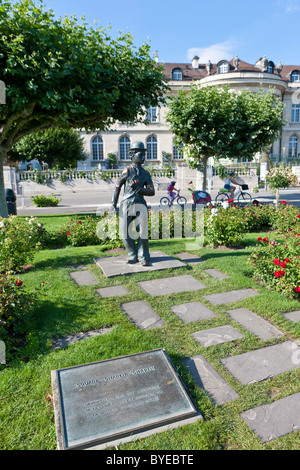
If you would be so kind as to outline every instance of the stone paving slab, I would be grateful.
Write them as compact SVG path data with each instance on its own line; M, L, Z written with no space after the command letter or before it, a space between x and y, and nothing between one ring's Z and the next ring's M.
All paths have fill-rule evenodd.
M108 278L123 275L129 275L142 272L157 271L166 269L186 267L186 264L160 251L150 251L150 266L141 266L139 262L134 264L126 264L127 254L115 256L103 257L99 257L94 259L95 263L100 267L104 275Z
M203 271L205 272L214 278L219 280L229 278L229 276L227 274L223 273L220 271L216 269L207 269Z
M284 317L293 322L295 322L295 323L300 321L300 310L298 310L296 311L290 312L283 314Z
M78 271L70 272L69 274L70 276L76 284L81 285L87 285L85 286L97 284L100 282L88 271L84 270L82 271Z
M179 276L172 277L139 282L138 283L143 290L151 296L166 295L175 293L193 291L207 287L190 275L183 275Z
M170 307L173 312L185 323L203 320L212 318L216 317L216 314L203 304L199 302L190 302Z
M164 322L153 310L146 302L142 300L143 301L137 301L125 303L124 302L121 306L126 314L130 319L137 327L139 329L159 328L164 326Z
M226 368L241 384L245 385L261 381L277 375L300 367L300 348L295 342L287 341L286 342L252 351L235 356L221 359L221 362Z
M204 347L208 347L216 344L220 344L237 339L244 337L244 335L230 325L226 325L219 327L211 328L206 330L194 332L192 335L196 341L197 341Z
M227 312L231 318L254 334L261 339L264 340L270 339L276 337L280 337L284 335L284 333L280 331L273 325L258 315L251 311L246 308L240 308L238 309L228 310Z
M174 255L184 262L188 264L197 264L205 261L204 259L193 254L185 252L184 252Z
M123 285L119 285L117 286L107 287L96 290L97 294L102 297L113 297L127 295L129 294L129 292Z
M249 410L240 414L242 418L262 441L266 442L300 429L300 393L296 393L267 405L263 405Z
M258 295L259 295L259 292L251 288L245 288L247 289L242 289L224 292L216 294L208 295L203 296L203 298L207 300L213 304L216 305L235 302L240 301L251 296Z
M53 345L53 349L56 349L61 348L85 339L105 334L111 331L113 327L109 328L106 328L88 331L89 332L80 333L72 335L69 335L65 337L55 340Z
M191 373L197 385L204 390L215 404L221 405L239 398L239 396L211 365L202 355L195 356L184 359L183 363Z

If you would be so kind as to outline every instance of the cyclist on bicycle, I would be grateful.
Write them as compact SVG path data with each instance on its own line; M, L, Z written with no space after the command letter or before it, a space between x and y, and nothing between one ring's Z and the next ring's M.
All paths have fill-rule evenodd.
M234 176L234 171L231 171L227 177L226 182L225 180L224 188L229 191L230 191L230 196L233 200L234 198L234 194L236 187L231 184L232 183L242 186L242 184L235 180L233 176Z
M175 187L176 182L174 181L172 181L170 185L167 188L168 194L171 200L171 202L172 204L176 196L176 191L178 194L178 190Z

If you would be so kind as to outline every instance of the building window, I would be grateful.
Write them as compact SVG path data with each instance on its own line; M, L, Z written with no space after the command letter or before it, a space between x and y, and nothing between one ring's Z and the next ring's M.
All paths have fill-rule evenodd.
M157 160L157 141L156 137L153 136L149 136L147 140L147 160Z
M291 82L298 82L299 80L299 71L293 71L291 74Z
M291 137L289 143L289 158L298 158L299 146L299 141L297 137Z
M152 122L157 122L157 108L155 107L149 107L147 111L147 121Z
M300 122L300 105L292 105L292 114L291 121L294 122Z
M93 138L92 143L92 156L93 160L103 160L104 156L103 151L103 141L101 137L99 136L97 136Z
M127 136L124 136L120 138L119 145L119 150L120 160L128 160L130 159L129 156L130 140Z
M183 146L182 142L178 147L176 144L176 139L174 139L173 144L173 159L176 160L182 159L184 158L183 151Z
M182 73L181 69L177 68L172 71L172 79L175 80L182 80Z
M226 62L222 62L219 66L219 72L220 74L224 73L227 73L228 71L228 63Z

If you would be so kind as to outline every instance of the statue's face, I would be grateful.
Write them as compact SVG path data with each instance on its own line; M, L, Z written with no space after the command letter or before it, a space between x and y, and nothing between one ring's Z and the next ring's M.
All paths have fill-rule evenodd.
M135 150L132 157L132 162L140 164L143 164L145 160L145 151Z

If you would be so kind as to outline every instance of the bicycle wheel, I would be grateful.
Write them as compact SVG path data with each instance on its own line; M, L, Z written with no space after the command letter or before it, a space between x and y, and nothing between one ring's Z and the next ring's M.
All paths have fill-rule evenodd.
M170 205L170 201L168 197L162 197L160 200L160 205L164 206L169 205Z
M185 197L181 196L179 198L178 196L177 203L177 204L181 204L185 205L187 203L187 199Z
M252 199L251 195L249 193L243 192L238 196L238 203L242 205L247 205L251 203Z
M221 192L219 193L218 194L215 199L215 202L220 202L220 203L228 201L229 198L228 193Z

